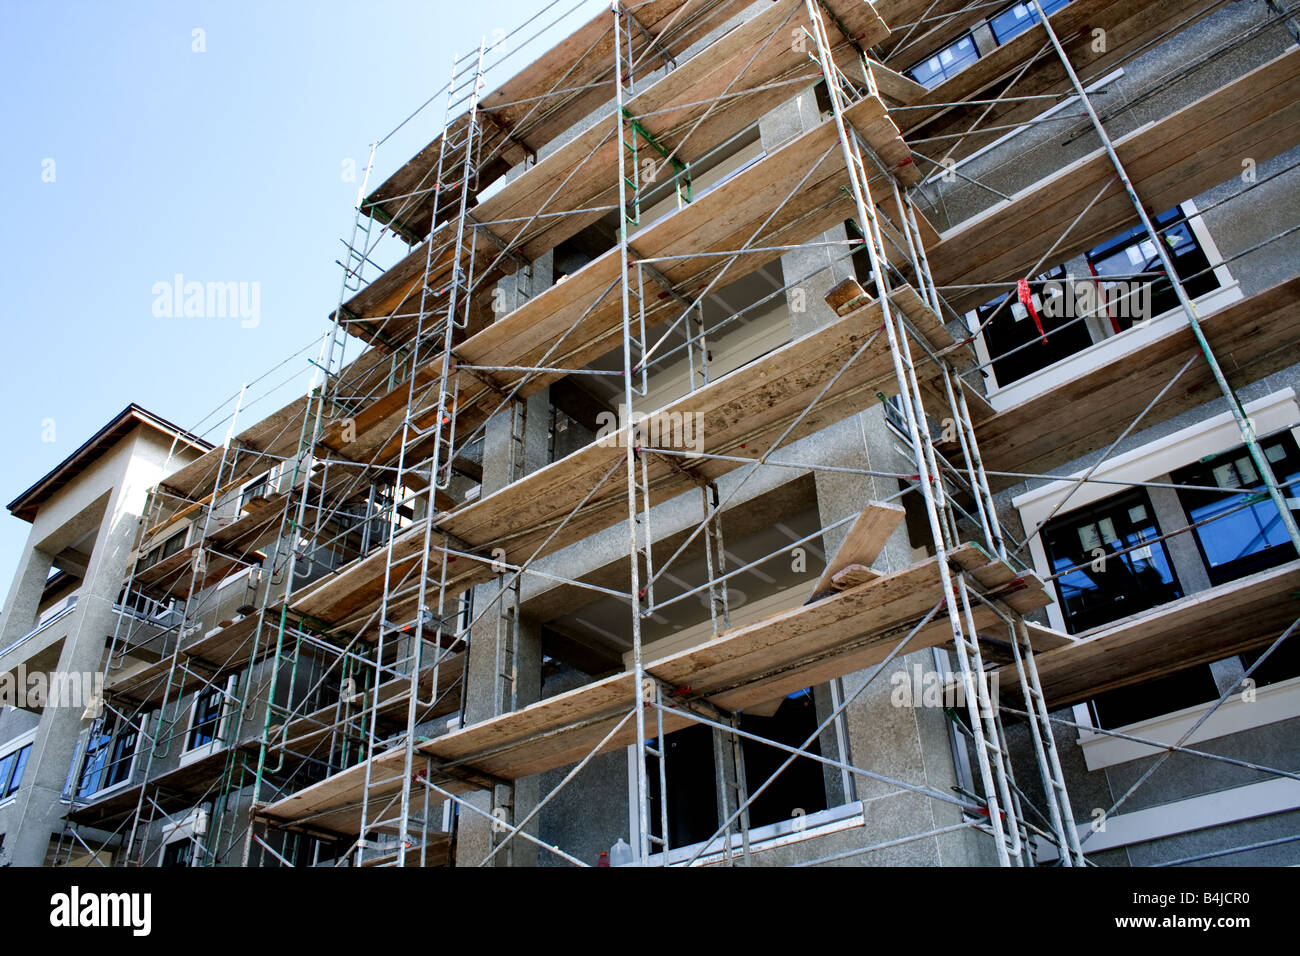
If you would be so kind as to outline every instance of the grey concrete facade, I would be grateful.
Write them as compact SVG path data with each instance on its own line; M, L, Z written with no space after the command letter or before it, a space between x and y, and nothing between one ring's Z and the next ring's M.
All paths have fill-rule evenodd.
M169 471L166 440L141 428L41 508L0 620L0 674L25 663L64 673L104 673L107 639L118 627L114 604L129 574L147 494ZM252 743L288 709L340 698L335 673L319 659L259 660L240 670L223 711L220 745L197 757L183 742L204 689L179 694L143 718L145 735L119 794L141 794L137 824L115 835L86 827L85 840L109 839L116 857L156 866L179 840L194 864L238 865L248 844L253 798L235 745ZM420 738L492 718L627 668L630 623L588 656L573 652L607 623L611 600L539 575L524 575L512 590L509 573L474 589L461 712L413 728ZM822 766L824 810L766 825L756 865L782 866L834 857L833 865L983 866L997 862L989 838L973 829L918 837L963 822L963 809L876 778ZM844 715L817 738L820 751L894 781L946 794L973 790L970 747L941 707L898 706L889 677L897 671L938 674L948 651L905 654L867 687L868 670L810 688L817 721L850 696ZM1289 48L1294 41L1280 24L1264 30L1265 5L1237 3L1222 8L1129 61L1096 99L1114 138L1160 119ZM742 551L801 509L810 507L822 529L851 517L871 501L900 500L912 511L873 564L880 573L899 572L932 553L915 493L901 496L900 479L800 467L728 473L716 482ZM1255 175L1188 197L1242 298L1295 275L1300 234L1278 236L1300 221L1300 148L1250 167ZM65 833L66 787L84 753L88 722L79 708L46 708L44 712L0 710L0 747L36 732L22 788L0 806L0 864L39 865L50 859L52 838ZM525 831L546 846L518 839L492 860L498 866L565 865L545 848L555 846L593 864L621 840L636 846L635 753L600 754L532 819ZM944 234L1097 148L1096 136L1078 119L1034 125L960 167L968 179L931 183L917 193L935 227ZM558 460L593 437L582 425L559 432L559 401L545 388L488 421L478 455L484 497ZM567 767L467 795L457 809L432 800L431 820L452 820L454 865L478 866L500 841L501 825L520 822L565 779ZM836 319L824 295L858 270L833 250L849 233L839 225L805 247L785 252L770 269L787 287L775 313L784 342L816 331ZM1300 810L1292 808L1127 843L1095 854L1100 865L1151 865L1294 836ZM880 403L790 445L787 458L804 464L904 474L915 470ZM1157 759L1145 755L1091 769L1070 708L1057 712L1056 738L1081 832ZM1125 805L1125 813L1164 808L1182 814L1202 796L1261 782L1259 772L1177 753ZM538 571L627 589L628 530L623 522L533 562ZM1200 745L1205 750L1291 772L1300 770L1294 715L1216 737ZM204 595L185 626L202 632L274 603L286 587L273 574L252 573ZM798 604L787 592L808 584L848 531L842 522L809 546L812 567L793 580L755 573L730 584L751 607L769 599ZM202 756L210 757L212 786L192 808L165 813L146 806L144 783L183 771ZM825 120L811 86L763 118L754 134L766 153ZM76 608L41 629L46 580L70 547L89 540ZM271 853L324 866L339 857L342 844L302 828L269 835ZM655 505L651 518L657 539L676 547L700 521L700 498L692 493ZM1110 456L1142 449L1226 410L1223 400L1208 395L1206 404L1126 437ZM554 284L560 253L548 253L500 284L506 312ZM1212 586L1191 534L1183 533L1166 546L1188 594ZM1043 797L1025 727L1008 720L1008 737L1020 784L1032 802ZM649 643L709 639L707 610L676 609ZM1215 858L1209 862L1289 866L1300 862L1300 843L1290 842ZM997 493L1000 522L1017 540L1029 533L1013 500L1048 483L1030 478ZM1245 402L1300 385L1300 362L1257 382L1235 382ZM1175 489L1151 489L1151 503L1162 528L1189 522ZM1054 469L1056 474L1076 474L1101 461L1100 448ZM982 56L997 48L990 27L980 23L972 34ZM610 111L604 108L539 152L542 157ZM159 629L153 650L165 656L178 648L171 629ZM1234 656L1214 673L1227 687L1242 669ZM306 569L298 584L328 575L334 563ZM1064 265L1083 275L1088 265L1077 256ZM266 566L281 564L288 552L272 551Z

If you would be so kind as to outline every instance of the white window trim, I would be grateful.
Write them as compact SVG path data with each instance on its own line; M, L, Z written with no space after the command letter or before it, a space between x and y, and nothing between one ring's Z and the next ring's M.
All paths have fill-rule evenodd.
M749 830L750 850L757 853L851 829L865 826L866 812L864 801L855 801L799 817L786 819ZM668 861L670 865L683 863L700 853L693 866L706 866L722 862L725 837L720 835L707 845L702 842L686 846L668 848ZM647 866L663 865L663 851L650 854ZM733 853L742 847L742 837L738 832L731 835L731 845ZM638 818L633 799L633 821ZM633 839L633 853L638 852Z
M1256 689L1254 701L1243 701L1239 691L1223 703L1182 745L1189 746L1300 716L1300 678L1292 678ZM1081 730L1077 740L1083 752L1088 770L1092 771L1163 753L1164 749L1089 730ZM1118 728L1118 732L1176 745L1211 705L1204 703ZM1077 723L1093 725L1090 717ZM1087 715L1087 707L1081 705L1080 709Z
M1187 325L1186 314L1178 307L1153 317L1149 322L1106 337L1069 357L1006 385L998 385L990 366L984 379L989 403L996 412L1021 404L1068 381L1122 360L1126 355ZM1192 200L1179 204L1198 243L1210 262L1218 262L1213 271L1220 287L1192 300L1203 314L1212 314L1243 298L1239 283L1232 276ZM982 334L975 334L973 342L979 363L986 366L991 359ZM973 333L980 327L977 311L971 310L965 314L969 330Z
M202 808L193 808L186 816L176 820L169 820L161 827L162 843L166 845L182 840L187 840L195 836L201 837L206 834L208 818L206 810Z
M1078 821L1081 839L1086 835L1085 852L1092 853L1151 841L1237 822L1300 809L1300 782L1287 778L1279 778L1239 787L1198 795L1181 800L1107 817L1104 830L1092 833L1093 819ZM1037 861L1046 864L1058 858L1058 850L1054 844L1035 836Z
M235 704L232 699L238 675L233 675L226 680L220 718L218 718L216 732L212 741L183 751L179 763L181 768L227 748L226 735ZM194 728L198 701L211 688L205 687L194 695L189 711L184 740L188 744L190 735Z
M142 726L136 729L136 741L127 772L123 780L110 786L97 789L83 798L78 796L82 773L78 771L77 778L73 783L72 795L74 800L83 799L88 802L95 802L101 799L106 795L128 788L133 785L135 771L137 767L139 754L145 737L143 725L147 723L147 716L141 718ZM90 731L87 731L86 744L80 755L81 762L80 771L84 771L84 761L87 755L86 750L90 741ZM113 738L117 735L115 731Z
M1224 412L1109 460L1092 474L1094 481L1083 484L1071 493L1075 485L1069 480L1054 481L1012 499L1012 504L1018 511L1025 529L1037 529L1069 494L1068 508L1052 517L1058 517L1122 491L1121 483L1149 480L1241 444L1241 436L1231 412ZM1262 435L1288 428L1300 443L1300 409L1294 389L1287 387L1245 405L1247 415L1254 420L1256 432ZM1040 534L1029 541L1035 571L1045 579L1051 572ZM1065 622L1059 607L1054 601L1046 607L1051 627L1065 631ZM1085 468L1072 474L1072 479L1088 474ZM1120 484L1100 484L1102 480Z

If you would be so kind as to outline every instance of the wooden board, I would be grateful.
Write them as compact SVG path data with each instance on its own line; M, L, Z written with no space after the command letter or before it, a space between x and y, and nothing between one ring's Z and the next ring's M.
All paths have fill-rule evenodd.
M872 343L827 390L821 403L801 418L807 404L880 327L881 309L874 302L690 394L654 413L658 421L698 421L704 452L751 459L761 454L790 425L788 443L868 406L882 388L892 394L893 368L884 335L877 335ZM611 479L625 455L626 430L594 443L496 492L436 519L436 528L487 558L498 547L511 565L553 551L626 518L626 483ZM382 595L386 554L382 549L293 596L293 609L344 629L360 627L375 610ZM742 466L742 462L651 455L648 467L652 499L660 502L697 486L694 476L712 479ZM904 286L891 299L934 348L952 340L913 290ZM424 544L424 526L419 523L402 534L393 545L398 580L415 567ZM462 558L448 564L450 595L493 577L489 563ZM391 619L402 620L408 609L404 605L389 610ZM439 574L440 557L430 554L431 574ZM565 523L566 516L588 495L588 503Z
M1033 120L1052 102L1046 99L1015 99L1069 94L1074 89L1057 55L1048 47L1045 30L1037 23L911 103L919 108L898 112L896 120L923 153L935 160L947 157L958 161L1004 136L1008 128ZM1219 4L1210 0L1074 0L1049 18L1076 71L1087 85L1123 63L1152 40L1188 26ZM1098 49L1092 30L1106 30L1105 49ZM931 175L935 168L922 160L922 171ZM999 103L989 102L1004 94L1009 98ZM1062 128L1062 139L1070 135Z
M417 867L422 865L432 867L448 866L451 862L450 850L451 843L449 834L437 832L429 834L427 839L423 844L415 843L405 850L404 868ZM393 850L363 859L362 867L392 866L396 864L397 851ZM413 835L418 839L418 832Z
M1187 361L1200 353L1192 330L1185 325L1133 351L1123 359L1064 382L1050 390L977 423L976 433L984 466L990 471L1042 474L1112 442L1159 393ZM1231 385L1245 385L1290 365L1300 350L1300 280L1300 276L1237 302L1200 320L1202 329ZM1221 395L1206 362L1198 358L1159 402L1146 413L1140 427L1152 426L1209 401L1221 401ZM994 490L1016 484L1024 479L989 475ZM959 455L957 447L941 449L947 455ZM1131 374L1134 368L1142 369L1142 375Z
M1251 156L1261 163L1300 142L1300 50L1293 49L1182 109L1116 140L1115 148L1146 208L1162 211L1240 174L1240 156ZM1100 149L943 234L940 242L928 254L938 286L1008 281L1020 278L1054 245L1053 261L1063 261L1138 220L1104 151ZM954 291L947 301L960 313L976 307L989 299L988 289ZM1071 223L1105 185L1105 193L1062 242L1061 225Z
M364 738L364 728L373 714L377 715L380 736L403 730L407 722L410 682L408 678L393 678L381 684L377 690L378 705L372 705L372 692L361 692L345 714L336 704L323 707L290 722L287 728L280 724L271 726L268 741L268 749L274 752L284 751L291 755L320 755L320 747L331 738L334 728L350 714L358 736ZM459 694L450 692L463 676L465 654L456 652L438 663L437 686L435 691L433 664L422 667L419 682L418 723L455 712L459 707Z
M151 777L146 783L130 785L103 795L91 795L89 802L78 806L65 815L69 821L88 826L106 826L110 829L134 814L140 801L142 788L166 813L188 809L216 795L222 773L230 756L227 750L223 749Z
M611 16L599 14L483 99L486 155L501 143L512 147L481 171L475 186L484 187L613 97ZM789 70L810 71L807 58L796 64L789 31L805 21L802 0L777 0L709 45L706 55L678 61L678 66L652 86L661 88L653 99L640 94L629 103L634 116L665 109L670 102L708 101L720 93L754 54L761 39L780 29L767 56L759 57L731 91L765 85L783 79ZM655 36L660 49L679 59L691 44L747 6L747 0L702 3L689 0L654 0L634 6L635 17ZM427 232L433 217L433 195L402 198L429 187L439 156L441 135L367 197L366 206L376 208L381 222L396 216L417 239ZM871 5L850 0L829 0L828 9L861 48L869 47L889 33ZM648 41L639 31L632 31L634 59L645 54ZM650 53L638 75L665 65L659 54ZM847 50L850 42L833 26L829 29L838 50ZM453 139L463 136L464 118L451 125ZM731 73L720 85L715 77L719 65ZM735 131L749 124L732 116L728 121ZM586 203L561 204L558 209L586 208ZM480 223L505 216L474 216ZM696 154L682 156L688 163ZM727 137L718 132L716 143Z
M1059 708L1080 702L1108 690L1139 684L1192 665L1209 662L1269 644L1300 616L1300 602L1293 597L1300 588L1300 561L1295 561L1216 587L1082 634L1071 645L1036 655L1039 677L1049 707ZM1003 670L1001 685L1007 695L1019 695L1021 689L1014 670Z
M184 642L178 658L188 669L179 668L172 674L172 656L169 652L158 661L138 663L109 673L105 683L105 695L148 704L160 704L165 694L170 702L201 684L199 674L207 674L211 677L233 673L247 666L259 616L255 612L225 627L214 628L209 634ZM278 622L278 606L267 611L267 622ZM259 643L264 646L258 657L263 652L266 638L263 634Z
M814 589L813 599L823 596L835 588L834 577L851 566L857 565L869 568L884 547L889 537L905 517L905 509L899 505L883 502L870 502L860 513L854 521L834 557L828 562Z
M795 690L883 662L908 633L942 599L935 559L928 560L819 601L774 614L756 623L732 629L696 647L648 663L647 671L669 688L669 699L680 706L701 698L729 711L743 710ZM434 758L437 783L452 792L464 792L498 779L516 779L570 764L584 757L630 713L634 702L633 676L626 671L535 703L517 711L470 725L419 745L419 753ZM365 778L364 766L357 766L258 810L264 816L275 820L334 819L359 802ZM938 646L952 640L947 614L941 612L911 637L903 652ZM394 776L402 761L400 749L376 758L372 777ZM988 558L976 547L966 546L951 555L957 565L985 566ZM600 749L607 753L626 746L636 733L630 719ZM977 628L999 629L1002 620L981 604L973 608ZM665 732L687 725L688 718L665 713ZM397 791L376 788L371 795Z

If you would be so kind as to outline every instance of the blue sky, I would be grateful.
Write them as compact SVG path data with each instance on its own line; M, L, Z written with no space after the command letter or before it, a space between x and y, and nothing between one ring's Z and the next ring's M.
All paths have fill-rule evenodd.
M288 356L302 353L249 392L254 396L289 378L281 390L241 412L241 424L252 423L301 392L339 290L340 239L349 233L358 183L347 179L345 163L363 168L370 142L383 137L447 82L453 56L516 27L545 6L545 0L370 2L91 2L0 0L4 45L0 105L7 126L0 171L10 224L0 241L9 289L6 296L0 494L6 503L53 467L131 401L188 428ZM155 316L155 286L179 275L191 281L258 283L258 320ZM372 188L435 135L442 122L444 98L440 96L377 153ZM489 89L546 45L609 6L599 0L557 3L538 26L577 6L581 11L490 76ZM4 512L0 518L0 579L7 588L30 526ZM55 441L42 441L51 419Z

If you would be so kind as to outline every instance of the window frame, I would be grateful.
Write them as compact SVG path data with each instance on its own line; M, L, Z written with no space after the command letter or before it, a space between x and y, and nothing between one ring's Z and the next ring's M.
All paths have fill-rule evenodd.
M185 743L180 760L182 766L225 748L230 744L226 739L229 723L234 707L234 692L237 687L238 675L231 675L225 682L224 686L212 686L195 693L190 707L184 739ZM200 706L204 698L219 694L220 705L214 718L204 720L203 724L216 724L211 738L195 745L193 736L200 727L198 720Z
M1226 584L1252 574L1286 563L1291 547L1289 537L1279 543L1219 564L1212 563L1206 544L1204 533L1221 519L1216 518L1193 530L1192 535L1206 573L1212 586ZM1185 466L1170 475L1175 484L1208 485L1218 483L1211 478L1217 462L1235 466L1245 458L1255 474L1257 484L1243 487L1237 495L1221 495L1221 499L1231 502L1242 494L1259 494L1266 486L1249 456L1246 446L1242 444L1201 461ZM1289 430L1284 429L1257 439L1278 481L1288 480L1291 476L1300 475L1300 444ZM1189 522L1195 521L1194 509L1200 506L1196 499L1213 500L1212 493L1185 489L1177 492L1180 503ZM1282 447L1284 456L1279 463L1268 457L1269 449ZM1300 488L1295 487L1282 493L1289 499L1300 498ZM1248 510L1252 514L1259 505L1273 505L1267 497ZM1288 471L1279 477L1277 464L1287 462ZM1276 517L1276 507L1269 513ZM1210 479L1197 477L1209 474ZM1292 507L1293 516L1299 509Z
M1117 456L1096 470L1093 476L1100 481L1147 481L1195 463L1208 454L1230 451L1240 440L1240 434L1231 412L1222 412ZM1011 503L1026 529L1037 529L1039 519L1052 513L1068 493L1079 508L1108 496L1101 485L1075 487L1075 480L1087 472L1078 471L1065 478L1048 483L1013 498ZM1285 429L1300 446L1300 402L1294 389L1288 386L1245 404L1245 411L1261 435L1273 435ZM1254 706L1241 710L1232 729L1208 735L1205 739L1270 723L1280 718L1269 716L1265 708ZM1033 567L1040 576L1051 575L1047 556L1037 533L1029 539ZM1136 729L1171 720L1184 711L1173 712L1117 729L1150 737ZM1102 739L1115 740L1090 729L1080 729L1080 745L1093 741L1098 749L1112 746ZM1075 721L1083 728L1094 727L1087 701L1074 706ZM1066 631L1059 607L1054 602L1046 607L1051 628ZM1261 687L1261 692L1277 687L1300 695L1300 686L1287 679ZM1203 711L1206 704L1187 709Z
M1029 400L1069 380L1122 360L1134 350L1161 338L1186 325L1186 317L1178 307L1153 316L1150 320L1116 334L1102 329L1098 317L1092 316L1083 321L1093 338L1092 345L1048 366L1005 384L998 381L992 366L991 355L979 324L979 306L964 313L978 361L983 368L988 401L995 411L1001 411ZM1192 299L1205 313L1218 310L1244 297L1238 283L1227 267L1194 202L1189 200L1178 204L1195 241L1209 262L1217 262L1211 273L1217 281L1218 287ZM1073 275L1075 282L1088 277Z
M36 728L5 742L0 748L0 804L9 802L16 796L17 790L21 785L32 751L36 735ZM16 775L18 779L16 787L12 781ZM5 761L13 761L5 767Z
M1040 22L1037 15L1037 11L1021 0L1016 0L992 15L985 21L996 45L1002 46L1010 42ZM1028 23L1019 29L1004 38L1000 37L994 24L997 19L1019 7L1026 7L1028 15ZM1057 6L1058 0L1041 0L1044 11L1049 19L1055 13L1069 5L1072 0L1060 0Z
M1064 576L1052 578L1057 597L1056 604L1069 634L1075 635L1107 626L1132 615L1144 612L1187 596L1171 554L1160 537L1164 532L1149 493L1141 487L1119 490L1098 500L1064 512L1045 524L1038 534L1052 574L1057 574L1054 560L1068 561L1067 568L1085 564L1098 548L1107 552L1102 561L1117 562L1134 573L1133 563L1144 560L1155 567L1153 556L1158 548L1160 561L1171 580L1161 583L1161 588L1173 592L1173 596L1153 601L1145 606L1140 598L1129 600L1114 616L1104 620L1092 620L1100 615L1094 607L1069 613L1065 606ZM1081 544L1081 555L1053 553L1048 537L1054 530L1079 532L1076 527L1082 520L1098 531L1096 545ZM1117 541L1122 549L1133 547L1128 541L1129 536L1138 535L1148 554L1144 556L1141 548L1121 554L1111 554L1101 525L1109 521L1113 534L1119 524ZM1142 527L1150 526L1154 533L1149 541L1137 527L1138 523L1131 515L1138 506L1143 510ZM1162 592L1156 589L1138 588L1136 594L1154 597ZM1076 620L1087 614L1087 623ZM1079 570L1071 573L1087 575L1087 571ZM1112 573L1103 565L1102 574Z
M933 90L950 80L981 59L981 55L972 28L964 32L909 67L899 72L928 90ZM942 55L963 43L968 43L974 56L950 74L942 63ZM916 76L916 70L935 61L940 61L939 69L930 76L942 77L931 85Z
M98 733L94 724L87 732L86 742L80 757L80 769L73 784L71 795L73 799L91 801L115 790L131 786L144 736L142 730L147 724L149 714L140 716L140 728L115 715L109 714L101 718ZM130 750L130 760L125 762L125 770L120 779L106 785L98 785L88 792L85 788L88 775L93 772L101 781L110 769L123 767L124 754L115 755L124 730L135 738ZM104 759L92 772L92 747L97 736L107 736L107 742L103 745ZM104 728L111 719L114 728L105 734Z

